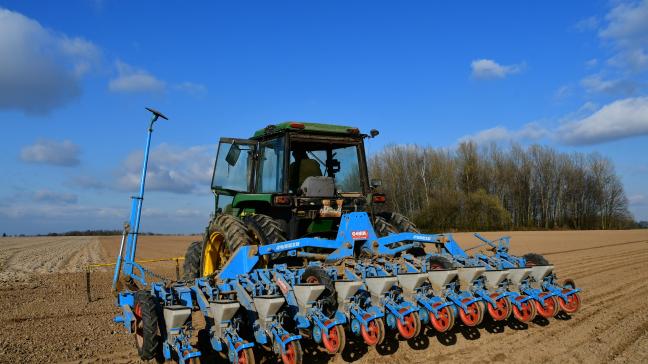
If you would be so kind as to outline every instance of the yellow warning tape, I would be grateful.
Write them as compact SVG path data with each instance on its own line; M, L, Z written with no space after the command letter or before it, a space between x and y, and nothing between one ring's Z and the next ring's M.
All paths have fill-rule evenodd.
M151 263L155 262L172 261L177 261L186 259L183 257L175 257L173 258L149 259L147 260L138 260L134 262L139 263ZM85 267L89 269L97 267L105 267L112 266L116 265L116 261L112 263L104 263L90 264Z
M93 268L102 267L115 266L116 262L112 263L104 263L90 264L86 266L86 285L87 301L92 303L91 294L90 276ZM166 258L156 259L140 260L134 261L137 263L148 263L168 261L175 261L176 279L178 281L180 273L179 268L179 261L186 259L183 257L175 257L173 258Z

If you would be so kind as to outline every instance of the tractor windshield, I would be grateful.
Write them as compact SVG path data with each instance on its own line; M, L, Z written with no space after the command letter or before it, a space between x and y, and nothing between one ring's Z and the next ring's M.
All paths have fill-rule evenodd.
M291 152L289 172L289 187L291 192L296 192L300 187L306 178L313 176L323 176L332 177L335 182L335 186L338 193L363 192L358 159L359 152L356 144L315 143L311 142L304 143L300 142L293 142L291 145Z

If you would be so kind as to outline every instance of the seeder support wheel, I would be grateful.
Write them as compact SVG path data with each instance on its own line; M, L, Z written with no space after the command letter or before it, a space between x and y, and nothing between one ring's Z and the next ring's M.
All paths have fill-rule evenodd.
M501 321L506 319L510 316L511 312L511 304L508 297L503 297L498 300L497 298L498 294L493 292L490 297L495 301L496 305L495 307L490 303L487 304L487 308L490 315L495 321Z
M340 324L335 326L331 327L328 333L322 333L322 342L326 350L330 354L335 354L343 351L345 345L346 339L344 329Z
M461 320L466 326L473 327L478 325L482 322L483 318L483 305L478 301L467 305L467 309L465 312L462 308L458 308L459 314ZM472 299L469 298L464 298L462 301L464 304Z
M515 303L513 306L513 314L515 318L519 321L523 323L527 323L531 321L535 318L536 314L536 307L530 299L520 304L521 308L519 308ZM520 301L527 297L525 296L518 296L515 301Z
M404 339L408 340L417 336L420 332L420 328L421 324L417 311L410 313L404 317L404 320L398 319L396 325L399 333Z
M367 345L372 346L380 344L383 342L385 335L385 327L384 322L382 318L377 318L368 323L368 329L365 329L364 325L361 326L361 334L364 340Z
M433 312L430 312L430 322L432 326L436 331L441 332L446 332L450 330L454 326L455 318L454 310L448 306L444 306L441 310L438 311L438 319Z

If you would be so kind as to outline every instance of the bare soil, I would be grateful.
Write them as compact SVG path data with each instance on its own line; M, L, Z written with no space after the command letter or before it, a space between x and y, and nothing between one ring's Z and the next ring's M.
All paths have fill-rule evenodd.
M308 349L306 361L341 363L345 361L388 363L469 362L621 362L648 363L648 239L648 230L620 231L512 232L512 251L517 254L532 252L544 254L556 267L557 274L562 278L572 277L583 290L583 307L577 314L549 320L538 319L526 326L512 320L499 325L488 320L475 330L459 326L443 336L427 329L417 340L407 342L389 338L383 347L368 350L350 341L343 355L331 358ZM84 265L101 261L114 261L119 245L119 237L100 238L86 237L58 237L54 238L0 238L0 320L3 329L0 335L0 362L138 363L132 337L111 320L117 312L110 289L112 269L94 270L91 276L92 303L86 300ZM138 250L138 259L152 259L182 256L187 245L197 237L148 237L142 237ZM175 276L175 262L147 264L149 268L170 277ZM465 247L477 245L478 239L463 233L454 235ZM505 233L484 233L487 237L494 238Z

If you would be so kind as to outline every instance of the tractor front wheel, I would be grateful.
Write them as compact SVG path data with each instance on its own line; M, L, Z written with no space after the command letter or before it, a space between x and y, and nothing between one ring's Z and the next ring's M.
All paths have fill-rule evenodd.
M196 278L200 278L201 259L202 241L197 241L191 243L187 249L183 265L183 270L182 281L190 281Z
M224 214L220 214L215 216L211 222L206 235L204 239L201 254L201 276L207 276L219 269L227 262L229 258L240 246L249 245L252 239L244 223L238 218L234 216Z

